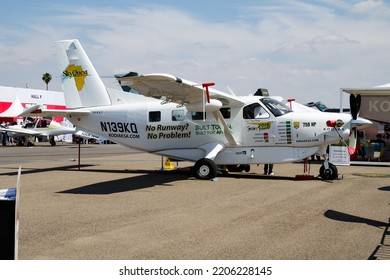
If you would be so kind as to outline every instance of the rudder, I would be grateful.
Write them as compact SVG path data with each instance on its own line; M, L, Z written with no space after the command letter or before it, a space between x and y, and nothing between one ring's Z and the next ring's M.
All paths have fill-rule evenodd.
M60 68L62 72L61 77L62 86L64 93L65 102L68 109L111 105L111 101L104 84L100 78L84 50L78 40L74 39L75 40L66 40L56 42Z

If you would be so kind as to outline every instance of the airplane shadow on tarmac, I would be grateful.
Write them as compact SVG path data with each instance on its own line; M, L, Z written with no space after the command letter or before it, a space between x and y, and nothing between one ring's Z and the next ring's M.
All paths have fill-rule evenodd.
M340 212L332 210L327 210L324 214L324 216L330 219L343 222L348 222L365 224L383 229L385 230L383 234L379 245L375 249L372 254L368 258L368 260L390 260L390 217L388 223L356 216Z
M111 170L93 169L89 168L87 169L80 169L81 172L93 172L133 174L138 174L138 176L93 184L73 189L63 191L58 193L75 194L108 194L124 192L147 188L157 186L166 185L172 182L191 179L194 179L190 168L185 168L167 171L153 170L131 170L127 169L121 170ZM292 177L282 176L267 176L251 173L228 173L224 174L220 174L216 177L223 177L241 179L261 179L284 180L296 180ZM66 170L75 170L73 168ZM200 184L203 181L199 180Z
M47 172L53 171L64 170L64 171L69 170L74 170L78 168L78 166L76 165L68 165L66 166L59 167L41 168L24 168L22 165L22 175L25 174L31 174ZM0 176L17 176L18 172L18 168L14 167L10 168L7 169L15 170L5 173L1 173ZM89 167L94 165L90 165L84 164L85 165L80 165L81 169L83 167Z
M101 182L77 188L66 190L57 193L72 194L83 194L104 195L132 191L151 187L169 185L169 183L188 179L188 174L185 172L176 172L168 171L170 172L139 170L124 170L120 171L106 170L94 170L88 169L80 171L93 172L122 173L129 174L135 174L144 173L137 176L104 182Z

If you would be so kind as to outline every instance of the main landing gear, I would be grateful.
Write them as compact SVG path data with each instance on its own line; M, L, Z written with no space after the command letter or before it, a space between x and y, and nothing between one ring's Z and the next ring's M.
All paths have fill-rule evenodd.
M217 176L218 168L214 161L210 159L206 158L204 158L197 161L194 166L193 169L194 176L199 179L208 180L215 178ZM236 165L226 165L227 170L231 172L242 172L244 171L249 172L250 170L250 165L248 164L240 164Z
M195 163L194 168L194 174L196 178L200 179L209 180L216 177L217 175L217 167L214 161L210 159L206 158L202 158Z

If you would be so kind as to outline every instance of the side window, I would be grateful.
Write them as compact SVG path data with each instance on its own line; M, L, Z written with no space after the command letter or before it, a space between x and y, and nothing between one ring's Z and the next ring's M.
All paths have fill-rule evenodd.
M172 113L172 121L183 121L184 119L184 110L173 110Z
M206 118L206 113L200 112L191 112L192 120L204 120L202 119Z
M230 119L231 117L231 108L220 108L220 111L222 115L225 119Z
M257 103L253 103L253 104L248 105L243 108L243 118L246 119L267 118L269 118L269 114L266 112L264 108Z
M256 119L259 118L269 118L270 116L268 112L261 106L257 106L259 107L255 107L254 111L254 115Z
M161 121L161 112L159 111L152 111L150 112L149 113L149 122L157 122Z

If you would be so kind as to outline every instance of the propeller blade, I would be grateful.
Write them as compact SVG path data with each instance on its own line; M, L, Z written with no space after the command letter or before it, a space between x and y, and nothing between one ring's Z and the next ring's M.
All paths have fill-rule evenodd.
M352 117L355 121L357 118L357 116L358 110L356 96L352 94L350 96L350 108Z
M357 140L357 131L356 127L353 127L351 133L350 137L349 138L348 151L350 155L354 154L356 150Z
M357 112L357 117L359 116L361 104L361 96L359 93L356 97Z

